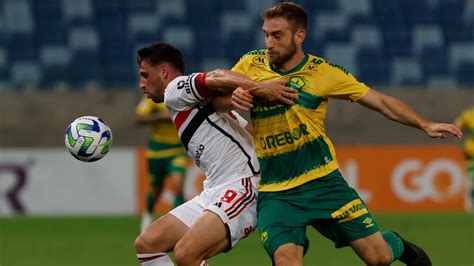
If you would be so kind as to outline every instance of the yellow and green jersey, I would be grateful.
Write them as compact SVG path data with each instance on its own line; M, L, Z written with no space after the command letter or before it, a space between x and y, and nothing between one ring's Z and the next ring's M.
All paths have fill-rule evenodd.
M466 129L469 131L466 137L465 136L464 147L465 152L470 158L474 158L474 105L466 110L456 119L455 124L462 129Z
M147 156L150 158L162 158L174 156L185 153L184 147L182 146L177 131L170 118L169 120L162 120L155 123L152 126L151 138L148 147ZM166 105L163 103L156 103L144 96L136 108L136 114L140 116L145 116L160 112L167 112Z
M270 104L254 98L254 106L250 113L254 130L254 138L261 169L261 177L259 183L259 191L280 191L290 189L331 173L338 168L334 147L325 132L324 122L326 114L328 98L333 98L356 101L365 96L369 89L366 85L357 81L351 74L341 67L330 63L321 58L307 54L302 62L292 70L285 72L275 69L269 64L265 50L255 50L244 55L232 70L239 72L258 82L262 82L285 78L289 80L289 86L298 90L298 98L293 106L278 104Z

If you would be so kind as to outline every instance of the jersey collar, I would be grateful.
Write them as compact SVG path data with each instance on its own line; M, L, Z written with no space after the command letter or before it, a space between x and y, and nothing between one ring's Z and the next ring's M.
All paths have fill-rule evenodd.
M271 70L277 73L282 76L290 74L300 70L307 62L309 58L309 54L306 54L303 60L296 66L294 68L287 71L282 71L273 67L271 63L269 63L269 66Z

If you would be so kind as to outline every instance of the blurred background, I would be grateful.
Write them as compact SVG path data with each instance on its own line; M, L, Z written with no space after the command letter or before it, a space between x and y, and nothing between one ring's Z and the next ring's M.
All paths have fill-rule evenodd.
M143 155L150 132L134 125L135 107L143 96L138 87L138 72L135 55L137 49L158 41L170 42L184 53L188 73L223 68L231 68L245 52L264 48L260 13L279 1L264 0L0 0L0 266L39 265L84 265L135 265L133 242L139 230L139 215L143 210L143 197L147 182ZM401 99L431 120L451 123L474 104L474 0L305 0L296 2L305 8L309 16L305 50L344 67L369 86ZM330 100L326 124L328 134L335 143L339 161L349 183L357 188L368 204L376 213L381 227L400 231L433 253L435 265L474 265L474 234L469 182L462 140L450 138L438 140L429 139L421 131L396 124L358 105ZM101 116L112 127L114 142L111 151L104 159L90 164L77 161L64 149L64 134L69 122L82 115ZM336 250L322 237L311 232L312 246L306 258L306 265L362 265L357 257L348 250ZM236 249L211 261L211 265L271 265L258 241L258 234L254 234ZM199 174L190 170L186 189L188 198L199 191ZM169 210L166 199L158 209L164 211ZM465 139L474 134L465 129ZM410 168L414 161L418 167Z

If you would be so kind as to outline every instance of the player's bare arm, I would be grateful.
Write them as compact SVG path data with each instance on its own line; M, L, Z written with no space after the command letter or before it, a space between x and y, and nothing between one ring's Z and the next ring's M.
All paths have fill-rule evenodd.
M218 95L213 97L211 101L212 105L214 109L215 110L219 112L228 112L234 109L235 109L235 107L232 102L231 98L231 94L227 94L229 95Z
M218 69L207 73L205 82L207 86L214 90L227 94L235 90L238 86L244 90L248 90L252 95L257 96L269 101L278 101L287 104L293 104L293 100L297 98L297 91L292 88L286 87L287 80L281 80L258 83L254 81L242 74L233 71L222 69Z
M257 83L244 75L233 71L222 69L217 69L207 73L205 81L206 86L207 86L213 90L218 91L224 93L229 93L233 91L236 87L242 87L246 89L250 89L258 84Z
M398 99L379 92L370 88L368 93L357 102L366 107L379 112L388 118L394 121L423 130L427 135L433 138L442 138L446 137L446 133L448 133L459 139L462 135L461 130L453 124L441 123L435 123L423 117L403 102Z
M277 80L258 84L249 90L246 90L242 88L238 88L233 92L232 97L232 102L235 108L244 111L249 111L253 106L253 96L257 96L268 101L275 102L280 102L284 104L293 105L295 100L298 98L297 90L285 86L288 80Z

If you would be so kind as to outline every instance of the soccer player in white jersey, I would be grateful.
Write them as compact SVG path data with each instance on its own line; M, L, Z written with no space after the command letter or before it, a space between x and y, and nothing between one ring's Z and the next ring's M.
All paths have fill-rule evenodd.
M230 110L231 104L230 96L217 96L219 92L230 92L238 87L246 89L252 94L270 101L279 101L290 105L296 97L296 90L283 86L286 81L274 81L258 85L253 81L243 75L227 70L217 70L206 73L196 73L188 76L184 76L184 63L182 55L177 49L168 44L159 43L138 50L138 61L140 72L140 88L155 102L165 102L172 120L178 131L180 139L188 153L206 174L203 192L199 195L163 216L141 233L135 243L138 258L142 266L174 265L167 253L173 251L178 265L205 265L205 259L229 250L256 228L256 200L259 166L255 153L251 135L245 129L247 122L235 112L218 112L214 110Z

